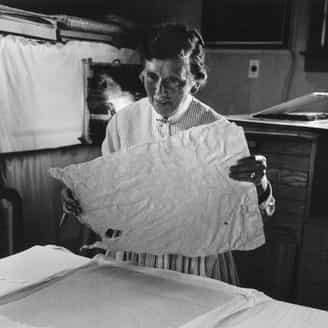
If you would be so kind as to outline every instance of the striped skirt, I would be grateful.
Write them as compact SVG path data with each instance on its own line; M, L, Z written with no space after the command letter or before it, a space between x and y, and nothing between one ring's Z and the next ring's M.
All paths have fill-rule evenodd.
M131 262L136 265L144 266L163 269L167 269L189 274L193 274L223 281L235 285L239 285L239 281L235 263L231 252L215 255L203 257L192 257L194 258L178 255L168 255L158 256L144 253L140 254L132 252L116 252L115 258L118 260Z
M231 252L227 252L220 254L203 257L188 257L180 255L166 255L158 256L145 253L125 252L107 252L106 255L120 261L128 261L135 265L172 270L183 273L197 275L215 279L234 285L239 285L239 280L237 270L233 256ZM93 233L89 228L85 227L83 228L84 234L82 244L90 244L96 240L97 240L97 235ZM113 237L117 234L114 231Z

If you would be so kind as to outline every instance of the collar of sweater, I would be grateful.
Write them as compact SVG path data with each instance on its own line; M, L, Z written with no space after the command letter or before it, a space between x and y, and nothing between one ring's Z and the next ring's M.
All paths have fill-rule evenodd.
M181 103L178 109L175 114L166 119L167 118L164 118L153 109L156 122L157 121L159 121L163 123L168 123L173 124L180 120L181 117L185 114L189 107L192 101L193 97L190 95L188 95L185 100Z

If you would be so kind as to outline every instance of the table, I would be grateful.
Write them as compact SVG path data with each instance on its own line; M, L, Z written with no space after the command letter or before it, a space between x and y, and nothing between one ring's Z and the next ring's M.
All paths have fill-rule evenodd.
M0 261L0 272L8 272L0 281L0 288L10 277L10 266L14 261L16 267L25 268L20 277L25 277L26 285L11 292L11 297L0 294L0 326L9 328L76 327L144 327L176 327L185 328L208 327L236 327L240 328L269 327L327 327L328 312L277 301L256 290L236 287L212 279L165 270L135 266L131 264L112 260L100 255L91 260L75 255L60 248L53 247L38 247L37 252L31 249L29 254L21 256L11 256ZM47 267L40 275L36 269L38 260L40 269L44 263ZM18 286L20 273L16 271L15 278ZM52 270L49 263L55 263ZM72 263L70 271L69 263Z

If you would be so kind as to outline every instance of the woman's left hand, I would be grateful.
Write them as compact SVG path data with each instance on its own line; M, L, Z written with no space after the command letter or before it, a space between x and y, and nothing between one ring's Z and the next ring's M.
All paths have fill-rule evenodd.
M267 161L265 156L261 155L252 155L254 156L245 157L239 160L238 160L237 164L230 167L230 177L236 180L243 181L252 182L257 188L259 196L261 196L266 190L268 186L268 181L266 173L267 165Z

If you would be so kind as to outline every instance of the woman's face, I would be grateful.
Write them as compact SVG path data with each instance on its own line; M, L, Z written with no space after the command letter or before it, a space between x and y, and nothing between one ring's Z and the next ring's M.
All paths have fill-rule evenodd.
M150 102L157 113L167 118L173 115L177 112L179 106L191 92L192 88L195 84L190 71L189 58L185 56L184 58L172 59L155 59L147 60L142 74L146 92Z

